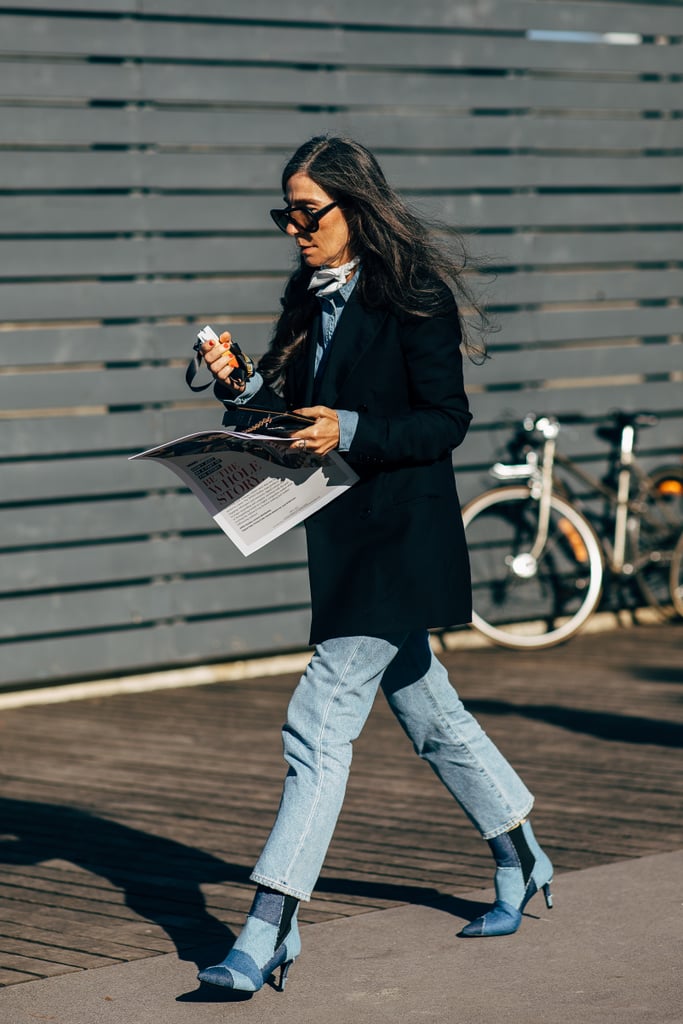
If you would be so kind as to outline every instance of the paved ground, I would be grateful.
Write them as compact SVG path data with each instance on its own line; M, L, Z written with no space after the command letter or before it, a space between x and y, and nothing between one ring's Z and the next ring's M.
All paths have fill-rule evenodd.
M242 1024L379 1024L386 1022L554 1024L681 1024L680 945L682 936L680 894L683 883L683 852L654 856L564 875L556 882L556 906L552 912L531 903L520 931L512 937L468 941L455 936L472 907L459 900L445 900L432 907L408 905L303 928L304 950L282 994L268 987L255 995L235 1002L219 991L197 986L194 965L174 954L12 986L0 994L1 1020L14 1024L48 1021L58 1024L208 1024L238 1021ZM474 900L490 895L476 891ZM196 957L203 963L211 953Z
M454 938L463 921L476 913L492 877L488 853L425 766L417 762L381 701L357 747L347 802L316 897L304 913L304 953L283 996L270 990L236 1007L193 996L196 964L227 947L249 901L248 870L273 819L282 771L278 730L294 677L267 678L0 712L4 795L0 803L0 861L4 864L0 926L0 1021L53 1020L62 1024L233 1019L324 1020L533 1021L682 1021L673 961L681 946L680 878L683 843L681 749L683 737L681 627L670 625L579 637L564 647L529 656L493 649L449 651L443 656L462 695L537 794L536 827L557 866L557 907L550 915L537 897L517 937L470 942Z

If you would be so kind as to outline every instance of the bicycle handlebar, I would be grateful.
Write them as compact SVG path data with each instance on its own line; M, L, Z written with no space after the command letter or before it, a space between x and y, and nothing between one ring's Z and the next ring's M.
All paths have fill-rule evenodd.
M518 463L523 459L528 459L530 452L556 440L563 426L575 423L585 423L592 422L591 418L579 413L562 414L562 421L553 415L528 412L507 446L513 461ZM623 434L630 426L635 431L640 428L653 426L658 422L658 418L654 413L647 411L629 412L621 410L611 410L608 422L596 427L598 437L616 444L623 444ZM632 437L630 444L631 449L634 443ZM508 479L515 478L511 474ZM499 479L503 478L496 472Z
M608 412L607 416L613 426L621 428L625 426L644 427L655 426L659 421L658 415L648 410L629 411L614 409ZM533 412L528 412L524 417L522 422L524 431L531 432L534 428L539 428L541 420L546 420L560 425L560 420L549 414L540 414ZM575 424L592 422L593 418L577 412L572 413L562 413L561 424Z
M523 422L524 429L529 433L539 432L545 440L556 438L560 431L560 423L554 416L544 416L538 417L526 416Z

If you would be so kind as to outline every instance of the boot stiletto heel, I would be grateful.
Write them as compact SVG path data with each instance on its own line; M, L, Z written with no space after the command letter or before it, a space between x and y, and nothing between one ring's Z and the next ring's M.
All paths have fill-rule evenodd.
M201 970L197 977L202 982L239 991L258 992L280 967L279 983L275 987L280 991L284 990L290 967L300 952L301 945L296 916L298 901L293 897L259 887L242 931L229 953L221 963Z
M285 986L289 970L294 961L293 959L285 962L281 966L279 982L277 987L280 992L284 991Z
M492 909L463 928L460 934L465 937L483 937L513 934L519 928L524 908L535 893L543 889L547 907L552 909L553 903L550 885L553 875L552 863L540 847L535 837L530 823L526 821L509 832L488 841L497 865L495 876L496 900Z

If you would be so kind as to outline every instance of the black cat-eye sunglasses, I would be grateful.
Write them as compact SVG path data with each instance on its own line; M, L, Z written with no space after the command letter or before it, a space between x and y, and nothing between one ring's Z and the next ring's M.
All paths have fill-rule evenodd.
M293 225L297 231L301 231L307 234L315 233L319 228L321 218L338 205L337 201L333 202L316 211L312 211L306 207L292 206L287 206L283 209L270 209L270 216L281 231L286 232L289 224Z

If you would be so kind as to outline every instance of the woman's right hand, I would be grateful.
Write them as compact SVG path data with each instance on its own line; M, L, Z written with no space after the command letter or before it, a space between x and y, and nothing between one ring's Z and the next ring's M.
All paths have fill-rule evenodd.
M240 366L231 349L232 340L230 332L222 332L218 342L210 341L204 343L201 351L207 367L215 379L219 381L237 394L241 394L245 387L245 381L231 380L233 372Z

